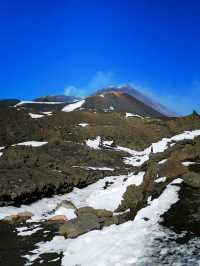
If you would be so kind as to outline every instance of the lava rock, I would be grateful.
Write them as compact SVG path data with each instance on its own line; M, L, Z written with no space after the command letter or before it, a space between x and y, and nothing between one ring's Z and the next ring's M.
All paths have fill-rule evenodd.
M88 232L96 229L100 229L100 224L97 216L91 213L84 213L77 218L66 222L64 225L60 226L59 230L59 234L64 236L67 238L73 238L78 237L78 236Z
M85 206L87 207L82 207L78 209L76 213L78 217L79 216L80 216L84 214L90 213L95 215L99 218L106 217L112 217L113 215L114 214L110 211L103 209L95 209L91 207Z
M3 220L3 221L7 222L12 222L10 223L16 222L27 221L25 220L32 219L30 218L34 215L30 212L27 211L18 213L15 215L6 216Z
M190 172L185 174L182 176L182 180L183 179L185 184L193 188L200 188L200 174L194 172Z

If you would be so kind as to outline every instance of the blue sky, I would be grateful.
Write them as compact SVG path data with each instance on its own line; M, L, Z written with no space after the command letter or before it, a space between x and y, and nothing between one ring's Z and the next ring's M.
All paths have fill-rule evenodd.
M23 99L31 99L38 96L51 94L74 93L84 96L96 89L107 85L128 83L132 84L141 90L172 109L180 113L188 113L195 109L200 111L200 2L196 0L91 0L39 1L1 0L0 8L0 98L16 97Z

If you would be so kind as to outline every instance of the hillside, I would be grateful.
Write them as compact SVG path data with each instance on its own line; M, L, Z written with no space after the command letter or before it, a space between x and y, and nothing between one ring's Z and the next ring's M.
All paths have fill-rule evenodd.
M85 103L80 107L85 109L84 110L92 111L111 112L109 111L122 112L127 112L143 116L158 117L163 117L165 116L154 109L146 105L142 102L138 100L134 97L126 93L122 92L120 92L110 91L103 94L97 94L99 95L89 97L85 99Z
M125 86L112 87L104 88L97 91L92 95L96 96L94 95L99 95L110 92L119 92L127 94L131 96L132 96L139 101L155 110L165 116L171 117L175 117L178 115L174 112L173 112L166 107L162 105L153 99L149 97L140 91L129 85L123 85Z
M200 216L199 212L200 168L200 116L195 112L191 115L183 117L167 117L129 95L123 92L106 92L71 104L51 102L19 102L15 106L0 108L0 232L2 241L0 241L0 261L4 261L4 266L11 266L14 258L16 265L49 265L58 266L65 265L70 266L79 265L95 266L99 265L114 266L118 263L125 266L137 260L139 265L162 265L163 260L167 266L176 258L182 266L186 260L194 263L198 256L198 241ZM49 106L49 111L33 109L35 105ZM177 241L180 237L184 247L181 252ZM167 257L162 255L158 250L166 250ZM113 252L120 255L113 258ZM187 244L192 250L191 256Z
M97 91L93 95L89 96L84 99L80 99L79 97L71 96L59 95L45 96L37 98L31 101L22 101L9 99L0 102L0 107L6 107L11 106L15 107L19 109L25 109L31 113L35 112L36 114L40 115L44 112L52 112L59 111L63 110L67 112L72 111L78 111L101 112L125 112L140 116L147 117L161 118L162 117L174 117L178 116L174 113L167 111L167 109L149 98L138 91L131 87L127 86L128 87L112 88L108 88Z

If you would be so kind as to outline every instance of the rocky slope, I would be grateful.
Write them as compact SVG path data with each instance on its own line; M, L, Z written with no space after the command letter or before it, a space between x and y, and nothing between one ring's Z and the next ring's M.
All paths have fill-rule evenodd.
M119 91L108 91L108 92L89 97L85 99L85 103L80 107L84 109L82 110L95 111L108 112L112 111L119 112L127 112L146 117L148 116L153 117L162 117L166 116L162 114L151 107L145 104L141 101L134 97L126 93Z
M74 96L56 95L52 95L39 97L31 101L21 101L13 99L1 100L0 103L0 107L10 107L8 106L17 107L19 111L21 109L25 109L30 112L35 112L40 115L44 112L60 111L66 109L66 112L75 110L79 111L108 112L126 112L131 113L142 116L158 118L163 117L177 117L177 114L170 111L165 107L156 102L151 99L130 86L126 86L118 87L111 87L103 89L97 91L93 94L83 99ZM69 105L68 107L65 105Z
M122 85L122 86L115 87L117 86L113 86L106 88L101 89L97 91L92 95L94 96L101 95L110 92L119 92L127 94L133 97L139 101L155 110L161 114L168 117L174 117L179 116L174 112L173 112L166 107L157 102L138 90L133 87L129 85Z
M78 97L73 96L59 95L47 95L49 96L45 96L39 97L35 99L34 100L34 101L39 102L63 102L67 104L67 103L71 103L79 100L81 99Z
M134 166L123 164L123 157L128 155L126 149L115 152L115 147L126 147L130 149L137 149L141 150L164 137L170 137L179 133L185 130L193 130L198 128L200 120L198 116L192 116L183 118L156 120L148 118L144 119L136 117L127 117L122 113L99 113L77 112L67 113L61 112L57 112L49 116L33 119L25 110L5 109L0 111L1 116L0 125L2 129L0 133L0 146L5 147L1 150L2 154L0 158L0 180L1 184L0 197L0 204L17 204L28 201L31 201L44 196L62 192L69 192L74 186L81 187L91 183L106 175L124 173L134 170ZM104 145L98 150L92 149L86 145L88 139L94 140L98 135L104 141L113 142L113 147L108 147ZM12 146L18 143L31 141L48 142L44 145L39 147L32 147L28 145ZM107 167L111 167L114 171L104 170L88 171L86 167L94 167L98 168Z
M15 240L14 248L6 249L0 246L3 251L0 256L0 261L5 261L10 251L19 265L24 265L27 261L31 264L54 265L67 265L98 265L127 265L136 261L136 265L145 265L149 260L154 265L160 265L162 256L153 256L155 246L163 232L160 226L160 219L163 215L163 225L175 228L175 234L184 230L197 236L200 232L197 227L199 220L198 209L200 182L199 168L200 158L200 117L196 114L185 117L173 118L159 117L146 117L145 113L141 116L132 115L127 115L126 110L106 112L92 110L90 105L90 112L85 110L70 112L57 111L49 113L35 114L24 108L0 108L0 205L1 233L5 242L8 243L7 235ZM116 96L127 100L128 95L109 95L105 102L110 105L112 100L117 104ZM177 215L177 208L181 208L181 215L187 217L181 222L176 221ZM30 243L22 250L16 246L23 246L21 238ZM168 256L165 260L166 265L170 265L170 249ZM111 247L114 253L120 250L117 257L110 253ZM85 250L86 243L90 243L90 249ZM151 239L148 246L144 238ZM8 265L13 261L7 260L4 265ZM180 201L178 201L178 191L180 191ZM191 211L184 211L185 206ZM164 232L167 237L169 232Z

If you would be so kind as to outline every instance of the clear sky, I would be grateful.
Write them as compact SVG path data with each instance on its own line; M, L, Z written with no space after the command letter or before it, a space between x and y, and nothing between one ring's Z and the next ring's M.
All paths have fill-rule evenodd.
M200 1L196 0L69 0L62 1L41 0L1 0L0 6L0 98L16 97L23 99L31 99L38 96L52 94L72 94L87 95L92 91L103 86L115 84L130 83L179 113L187 113L196 108L200 113Z

